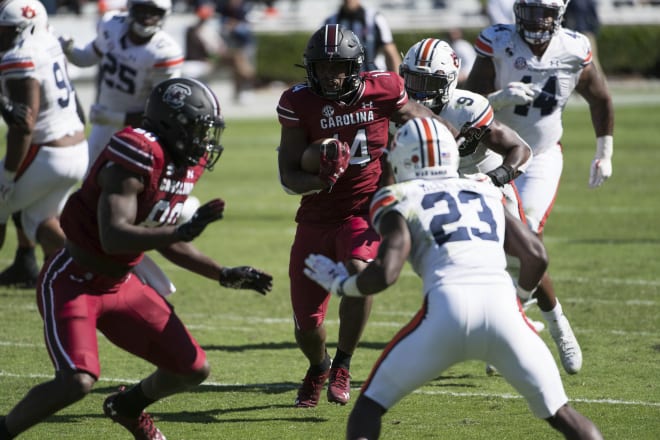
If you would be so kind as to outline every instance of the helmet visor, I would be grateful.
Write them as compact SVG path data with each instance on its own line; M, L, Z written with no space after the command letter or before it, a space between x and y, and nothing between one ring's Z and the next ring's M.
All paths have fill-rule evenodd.
M225 127L224 121L221 119L213 118L209 116L205 116L193 127L193 145L194 143L193 153L189 159L195 163L201 158L206 155L206 163L205 167L210 170L213 168L223 151L223 147L221 144L221 137Z
M527 5L520 5L518 11L518 18L527 30L534 31L548 31L553 29L555 21L557 21L559 16L559 7Z
M433 98L444 95L449 86L450 81L446 74L432 74L415 72L408 70L403 72L405 87L408 94L415 100L424 100Z

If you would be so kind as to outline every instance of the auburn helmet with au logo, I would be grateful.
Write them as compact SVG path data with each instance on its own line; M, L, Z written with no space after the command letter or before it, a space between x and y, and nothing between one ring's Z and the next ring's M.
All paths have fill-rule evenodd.
M166 80L155 86L147 102L144 117L144 127L158 136L159 141L167 151L177 167L197 165L202 158L206 157L206 169L212 169L223 150L220 139L225 126L218 99L211 89L200 81L190 78L179 77Z
M48 24L48 17L45 8L41 2L37 0L9 0L0 2L0 54L3 54L13 47L19 44L26 38L40 31L46 31Z
M409 96L438 113L449 101L456 88L460 66L460 60L455 52L447 42L433 38L426 38L413 45L408 51L400 67L400 74L404 79L405 87Z
M428 180L452 178L458 177L458 169L460 160L457 143L448 128L436 119L429 117L410 119L398 129L388 152L387 159L391 166L397 183L415 179L424 179Z
M348 97L359 88L361 81L359 74L364 60L364 49L359 39L352 31L337 24L331 24L324 26L315 32L309 40L304 53L303 64L307 73L307 83L314 92L327 99L338 100ZM339 88L330 88L321 81L317 67L320 62L343 63L346 76Z

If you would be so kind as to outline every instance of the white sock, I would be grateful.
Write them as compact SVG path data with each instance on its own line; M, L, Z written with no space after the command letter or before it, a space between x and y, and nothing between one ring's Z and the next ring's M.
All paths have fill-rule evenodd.
M562 307L558 300L557 301L555 306L552 310L548 311L541 311L541 313L545 320L550 323L555 322L559 321L558 320L562 315L563 314Z

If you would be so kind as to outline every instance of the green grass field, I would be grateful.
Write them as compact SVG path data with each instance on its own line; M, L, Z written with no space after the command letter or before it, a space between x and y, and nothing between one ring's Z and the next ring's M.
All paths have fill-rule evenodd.
M226 290L207 280L187 273L158 258L179 289L170 300L208 354L214 372L206 383L193 391L165 399L148 408L169 440L222 439L343 439L346 418L353 404L342 407L323 402L315 409L296 409L291 406L307 365L294 343L288 291L287 263L298 199L281 191L277 176L275 147L279 139L279 128L275 118L261 121L229 120L224 138L225 152L215 171L204 176L194 192L202 201L218 196L227 200L224 220L209 227L195 244L225 265L251 264L269 271L275 277L274 290L266 298L252 292ZM560 192L546 230L546 241L558 296L583 348L584 369L574 377L561 372L571 403L600 427L606 439L654 440L660 438L660 236L659 222L660 105L618 107L615 138L614 177L597 191L587 187L590 160L596 147L587 107L568 107L565 116L565 166ZM561 437L545 423L532 417L524 402L500 376L488 377L481 362L458 364L401 402L384 417L382 439L556 439ZM53 370L43 343L41 325L33 291L0 288L0 414L5 414L32 386L51 377ZM83 401L51 417L19 438L27 439L124 439L128 433L102 416L102 400L120 384L133 383L152 371L152 366L121 351L100 336L102 376L93 393ZM371 319L352 365L353 402L371 366L388 340L415 312L420 303L419 282L408 268L398 284L376 298ZM337 302L333 298L327 321L330 351L334 355L337 330ZM0 259L1 268L10 263L16 240L11 226ZM546 330L542 334L558 361L556 349ZM529 313L532 318L542 319L536 308Z

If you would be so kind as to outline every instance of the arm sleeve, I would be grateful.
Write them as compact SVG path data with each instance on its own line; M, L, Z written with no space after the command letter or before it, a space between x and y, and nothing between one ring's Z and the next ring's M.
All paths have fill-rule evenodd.
M97 64L101 59L100 53L97 50L93 42L89 42L86 46L82 48L74 46L70 52L67 57L70 62L75 65L81 67L89 67Z

